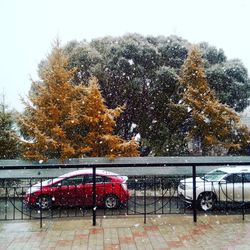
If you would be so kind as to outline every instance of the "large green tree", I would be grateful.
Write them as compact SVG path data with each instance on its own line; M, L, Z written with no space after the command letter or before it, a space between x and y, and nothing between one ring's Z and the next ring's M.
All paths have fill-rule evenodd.
M185 108L180 101L182 90L179 77L173 68L164 66L156 71L156 78L151 87L149 93L150 93L151 109L143 116L147 116L147 118L139 120L138 124L141 129L141 134L145 141L146 145L150 145L154 154L158 156L169 155L181 155L186 154L187 150L185 137L186 135L185 131L187 116L188 114ZM144 122L148 120L148 123Z
M250 82L247 70L240 60L236 59L231 60L227 60L226 56L223 50L210 46L206 43L202 43L198 46L200 46L201 51L204 62L205 69L207 80L211 88L215 90L217 96L221 102L226 104L234 109L238 112L243 111L249 103L248 101L250 93Z
M130 128L136 123L136 131L140 133L142 137L142 144L148 145L156 155L162 155L180 152L175 146L177 143L173 134L166 139L164 135L169 131L173 131L173 127L178 123L173 121L177 113L182 114L181 107L177 105L174 112L169 112L170 108L177 104L179 100L179 96L178 69L173 68L173 64L179 67L187 54L187 50L180 39L170 38L168 40L165 38L145 37L138 35L129 35L124 37L116 38L109 37L101 39L94 40L90 43L89 47L96 50L95 57L97 54L99 59L94 72L91 72L98 77L103 94L109 107L113 108L119 105L125 104L126 108L118 120L117 125L117 130L118 134L127 139L131 138L135 132ZM80 83L82 76L89 77L88 71L84 70L85 64L90 61L82 59L80 64L77 60L76 52L79 47L73 42L67 45L65 49L69 55L70 61L72 65L81 65L77 71L76 78L74 78L76 84ZM178 120L180 129L183 122L183 116ZM164 113L156 111L159 107L166 110ZM175 132L176 138L183 138ZM158 133L154 129L165 130ZM169 150L168 141L172 145ZM176 47L176 51L170 50ZM86 51L86 47L81 50ZM180 47L181 51L177 52ZM170 56L171 60L167 60ZM101 54L102 62L100 59Z
M3 100L0 104L0 159L15 159L19 157L20 153L20 147L21 143L20 139L17 135L17 132L15 126L15 116L14 112L8 111L6 104L5 104Z

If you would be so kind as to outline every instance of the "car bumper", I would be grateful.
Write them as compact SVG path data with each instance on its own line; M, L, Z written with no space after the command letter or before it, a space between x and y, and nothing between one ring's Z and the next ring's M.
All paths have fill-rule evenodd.
M179 198L186 203L190 204L194 201L191 199L189 199L182 195L178 195Z
M27 194L24 196L23 203L24 204L28 206L37 204L36 203L36 201L37 197L31 194Z
M193 200L192 198L185 195L184 195L182 191L178 191L178 197L183 201L190 204L194 201Z

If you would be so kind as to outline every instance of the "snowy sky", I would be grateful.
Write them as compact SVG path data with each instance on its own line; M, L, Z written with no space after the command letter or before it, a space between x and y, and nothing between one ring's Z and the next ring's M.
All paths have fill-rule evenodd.
M0 29L1 35L0 58L0 94L4 93L6 102L11 109L22 111L23 107L20 101L20 96L27 96L31 83L30 78L37 80L37 66L41 59L45 58L51 50L51 44L58 36L63 44L75 39L79 41L85 39L89 41L93 38L97 38L105 36L121 36L127 33L139 33L143 35L162 35L167 36L174 34L195 43L205 41L218 48L222 48L229 59L240 58L250 73L250 35L249 31L250 15L250 0L244 0L0 0Z

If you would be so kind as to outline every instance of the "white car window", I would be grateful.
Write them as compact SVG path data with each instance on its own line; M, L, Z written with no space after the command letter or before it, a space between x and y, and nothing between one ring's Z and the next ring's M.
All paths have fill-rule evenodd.
M244 182L247 183L245 182L249 183L250 181L250 173L246 173L245 175L244 173Z
M219 170L214 170L203 176L202 179L204 179L206 181L220 181L227 173L223 171Z
M242 180L243 176L242 174L231 174L229 175L224 179L228 182L226 183L242 183L243 179Z

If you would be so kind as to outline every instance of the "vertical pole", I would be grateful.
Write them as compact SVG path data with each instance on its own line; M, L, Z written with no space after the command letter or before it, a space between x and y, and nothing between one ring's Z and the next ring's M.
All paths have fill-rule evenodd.
M92 169L93 171L93 189L92 191L93 195L92 200L93 198L93 205L92 218L92 222L93 226L96 226L96 168L94 165Z
M7 220L8 210L8 196L9 198L8 192L8 188L6 184L5 193L5 220ZM4 185L3 186L4 188Z
M29 219L33 218L32 217L31 214L32 216L32 212L30 208L29 210ZM29 183L29 187L30 189L32 185L31 182L32 184L31 179L30 177ZM30 197L30 194L29 195Z
M144 224L146 224L146 206L147 208L146 199L146 179L144 182Z
M197 222L197 215L196 200L196 165L192 165L192 170L193 186L193 200L192 204L193 208L193 222Z
M21 205L21 220L23 220L24 208L24 203L22 202ZM21 188L22 192L21 190L22 196L22 201L24 200L23 193L24 195L24 187Z
M13 219L15 220L16 204L15 205L16 201L15 203L16 197L15 198L16 191L16 186L14 186L13 189L14 194L13 197Z
M245 204L244 189L244 182L245 184L244 179L245 176L242 174L241 178L242 176L242 202L243 200L242 209L242 220L245 220Z
M43 215L42 200L40 200L40 205L39 203L40 208L39 206L40 212L40 228L42 228L42 223L43 217L42 219ZM41 194L42 186L42 177L40 180L40 192Z
M134 214L137 214L137 204L136 206L137 202L137 191L136 193L138 186L138 182L134 181L135 185L134 183L135 187L134 192L134 198L133 196L134 200L133 202L134 206L134 212L135 210Z

